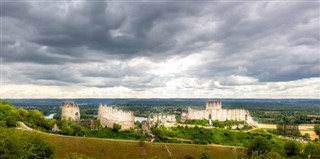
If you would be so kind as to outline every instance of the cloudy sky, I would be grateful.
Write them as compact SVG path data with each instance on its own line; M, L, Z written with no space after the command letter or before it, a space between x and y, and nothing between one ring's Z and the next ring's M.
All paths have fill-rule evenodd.
M320 98L320 1L281 2L281 1L268 2L264 1L256 2L223 2L205 1L201 2L183 1L96 1L92 2L68 1L50 2L24 1L9 1L2 1L1 22L2 94L2 98L49 98L94 97L105 98L120 97L155 98L192 97L215 98Z

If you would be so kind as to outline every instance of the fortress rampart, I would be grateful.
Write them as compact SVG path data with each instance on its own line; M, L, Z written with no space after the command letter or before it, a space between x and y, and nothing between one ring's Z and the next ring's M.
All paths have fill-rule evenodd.
M156 122L156 121L167 122L176 122L176 118L174 114L155 114L153 117L153 121Z
M98 108L98 115L97 119L101 121L100 122L103 127L107 126L112 128L114 123L121 125L121 129L126 129L133 128L134 126L134 116L133 112L129 111L125 111L105 105L100 104Z

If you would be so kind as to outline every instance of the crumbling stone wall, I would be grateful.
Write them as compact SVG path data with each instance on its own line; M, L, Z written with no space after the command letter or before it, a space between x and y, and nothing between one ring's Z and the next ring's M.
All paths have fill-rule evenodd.
M114 123L121 125L121 129L126 129L133 128L134 126L134 115L132 111L125 111L105 105L100 104L98 108L98 115L97 119L101 121L100 122L102 126L103 127L107 126L112 128Z
M176 118L174 114L164 114L158 113L160 114L155 114L153 117L153 122L160 122L158 123L162 126L166 126L165 127L169 125L171 123L176 123Z
M63 102L61 106L61 111L62 109L61 115L61 119L63 120L67 120L76 121L80 120L80 110L77 104L73 102Z

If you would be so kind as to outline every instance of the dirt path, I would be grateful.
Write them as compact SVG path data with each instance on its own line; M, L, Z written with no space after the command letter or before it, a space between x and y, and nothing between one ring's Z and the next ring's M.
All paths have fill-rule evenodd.
M22 122L17 122L18 126L17 130L18 129L29 130L30 131L35 130L31 128L26 125Z

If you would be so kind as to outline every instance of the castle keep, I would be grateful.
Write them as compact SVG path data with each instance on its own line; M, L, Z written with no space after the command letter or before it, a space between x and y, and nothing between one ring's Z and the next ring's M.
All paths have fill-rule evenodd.
M206 104L206 109L204 110L199 110L193 109L189 107L188 109L188 113L184 114L183 114L182 118L191 119L206 119L211 120L209 119L222 121L229 120L245 121L250 125L256 125L256 124L253 120L248 111L244 109L222 109L221 102L222 101L213 100L215 101L207 101Z
M64 120L69 120L76 121L80 120L80 110L78 106L78 105L73 102L63 102L61 106L62 111L61 114L61 119Z
M115 108L105 105L100 104L98 108L98 115L97 119L101 121L100 122L103 127L107 126L112 128L114 123L121 125L121 129L125 129L134 128L134 116L133 112L129 111L117 110L119 109Z

